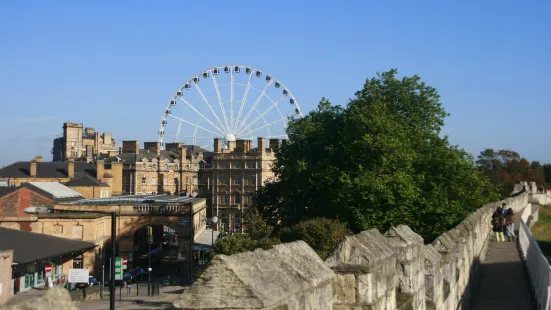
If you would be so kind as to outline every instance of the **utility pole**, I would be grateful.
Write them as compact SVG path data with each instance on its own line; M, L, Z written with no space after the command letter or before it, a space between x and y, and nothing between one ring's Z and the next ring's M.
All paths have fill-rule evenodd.
M148 236L148 296L151 296L151 248L152 236L151 217L151 213L150 215L151 210L149 210L149 217Z

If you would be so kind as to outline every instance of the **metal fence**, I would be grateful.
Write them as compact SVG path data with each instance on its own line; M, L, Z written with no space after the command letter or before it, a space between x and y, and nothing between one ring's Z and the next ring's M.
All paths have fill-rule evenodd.
M519 243L519 247L527 267L533 291L536 297L538 309L547 310L551 310L551 288L550 284L551 276L551 267L547 259L541 250L537 242L531 233L529 225L533 218L533 214L539 212L539 208L532 212L532 206L529 204L525 209L521 216L518 239Z

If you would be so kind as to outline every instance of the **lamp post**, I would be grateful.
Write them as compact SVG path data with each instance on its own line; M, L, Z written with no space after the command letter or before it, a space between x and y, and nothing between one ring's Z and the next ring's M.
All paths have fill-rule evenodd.
M111 250L110 273L110 310L115 310L115 267L116 245L116 212L94 211L72 210L63 210L51 208L31 206L24 209L24 212L29 214L50 213L56 212L79 213L90 213L111 215L111 235L112 243Z
M142 202L148 204L148 220L149 222L147 231L148 253L148 296L151 296L151 245L153 237L152 235L151 218L151 208L154 203L154 200L145 200Z

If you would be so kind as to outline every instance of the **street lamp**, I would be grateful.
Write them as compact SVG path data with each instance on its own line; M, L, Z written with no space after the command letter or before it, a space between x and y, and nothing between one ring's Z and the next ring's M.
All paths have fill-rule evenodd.
M145 200L142 202L148 204L149 208L148 213L148 218L149 224L147 229L147 233L148 237L147 236L148 248L148 296L152 296L151 289L151 245L153 237L152 233L151 220L151 209L152 205L156 202L153 200Z
M82 213L86 213L107 214L111 215L111 237L112 241L111 252L112 258L110 262L110 310L115 310L115 267L116 245L116 212L93 211L73 210L63 210L51 208L31 206L24 209L23 211L28 214L51 213L55 212Z

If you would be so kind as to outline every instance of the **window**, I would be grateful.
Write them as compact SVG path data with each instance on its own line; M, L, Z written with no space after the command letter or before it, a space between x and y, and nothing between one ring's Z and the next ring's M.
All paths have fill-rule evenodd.
M189 185L190 183L189 176L186 176L186 184Z
M152 177L151 180L151 184L153 185L157 185L157 181L156 177Z
M241 177L236 177L235 179L235 183L233 184L240 185L241 183Z
M198 184L198 179L199 178L195 177L193 179L193 184L196 185Z
M240 167L240 163L236 163L235 166L236 169L239 169Z
M164 166L164 170L169 170L168 165L169 164L165 164Z
M251 163L247 163L247 168L249 168L254 169L255 167L255 163L253 162Z
M168 180L168 178L166 177L164 177L163 182L164 185L169 185Z
M224 204L228 204L228 195L222 195L222 203Z
M174 184L177 186L179 183L179 179L178 178L174 178Z
M239 229L241 225L241 216L238 214L237 213L234 217L234 227L235 229Z
M78 269L83 268L83 262L82 255L73 259L73 268Z
M234 196L234 203L236 204L240 204L241 202L241 198L239 193L236 193Z
M143 176L142 179L142 185L146 185L147 184L147 180L145 176Z

